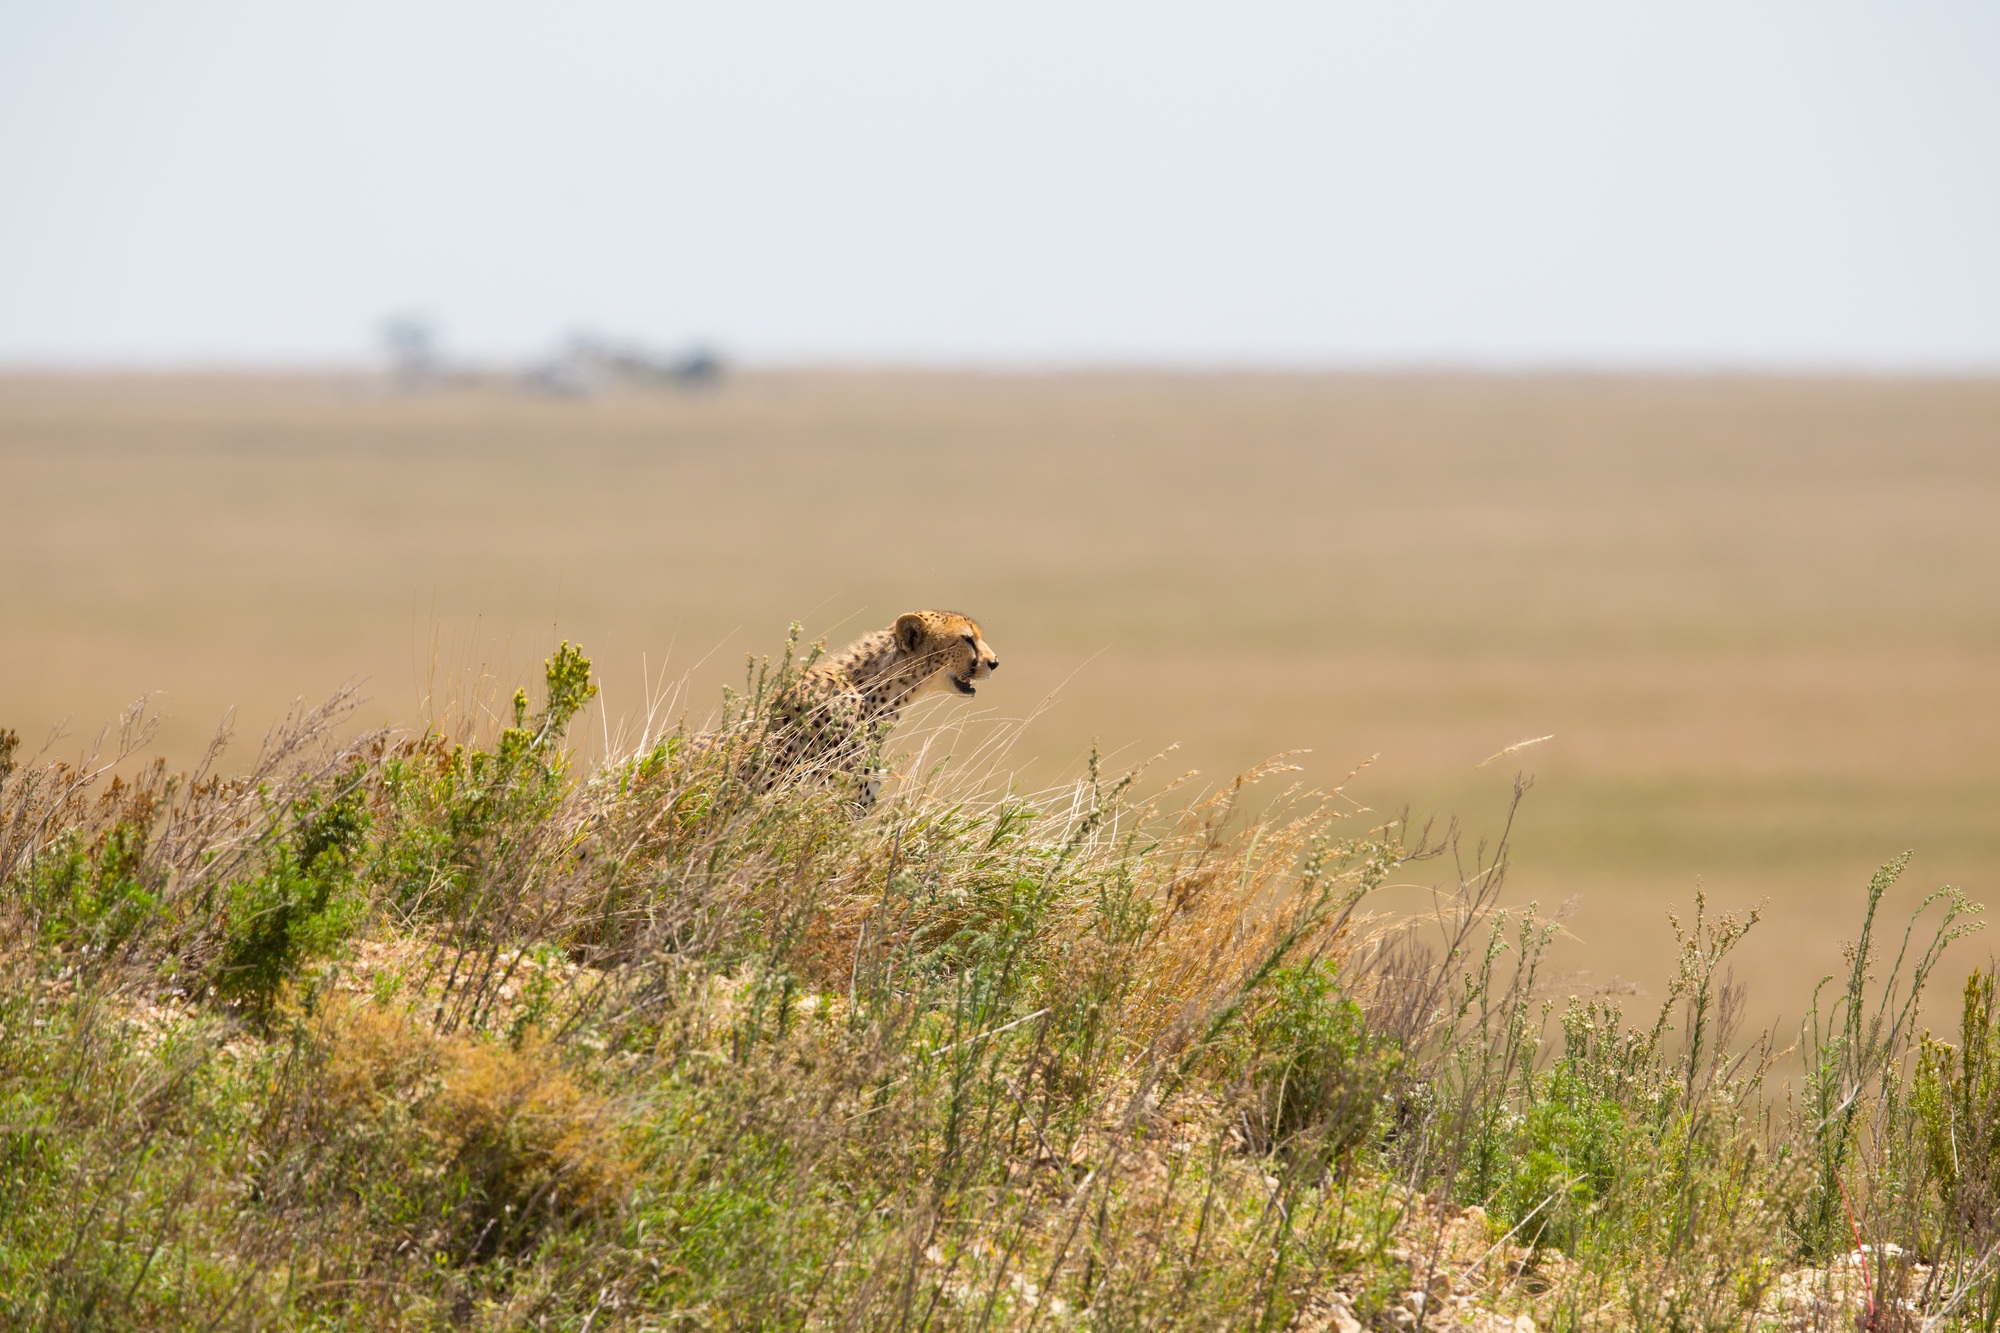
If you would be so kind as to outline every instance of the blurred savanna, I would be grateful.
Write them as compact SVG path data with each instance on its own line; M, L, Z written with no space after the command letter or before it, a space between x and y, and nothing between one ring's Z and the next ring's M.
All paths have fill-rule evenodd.
M363 723L417 729L511 694L561 638L586 645L604 686L574 738L592 754L653 718L710 716L751 655L777 653L793 620L835 646L918 605L957 606L978 617L1008 667L976 700L932 704L904 726L906 740L939 723L1024 791L1077 775L1094 743L1113 769L1153 760L1148 781L1198 769L1207 784L1284 752L1309 785L1339 784L1381 817L1438 818L1490 833L1517 771L1536 779L1519 815L1511 893L1552 907L1576 897L1556 959L1592 984L1663 984L1665 912L1703 886L1713 901L1766 914L1739 954L1757 1012L1793 1011L1850 923L1834 912L1891 855L1913 849L1908 892L1950 882L1990 896L2000 842L2000 386L1983 380L1591 376L765 373L694 391L630 391L553 401L498 383L402 393L365 378L16 376L0 381L0 702L32 750L60 723L67 755L137 695L158 691L161 753L191 763L225 715L253 738L290 706L359 681Z

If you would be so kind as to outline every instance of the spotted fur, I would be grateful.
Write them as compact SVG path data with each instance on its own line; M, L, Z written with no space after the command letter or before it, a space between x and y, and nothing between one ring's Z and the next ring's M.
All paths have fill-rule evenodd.
M955 611L923 610L901 615L892 626L868 634L808 667L778 700L765 755L778 776L806 770L848 772L860 778L856 801L864 811L873 804L882 783L873 758L903 709L922 694L943 690L969 696L976 693L976 682L989 677L999 664L976 621Z

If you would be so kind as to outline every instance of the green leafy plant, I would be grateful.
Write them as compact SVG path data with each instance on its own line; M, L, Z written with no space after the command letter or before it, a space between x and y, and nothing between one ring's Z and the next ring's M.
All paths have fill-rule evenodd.
M382 843L375 872L408 910L434 918L461 915L475 896L517 881L546 846L545 825L562 801L568 782L568 762L560 745L576 713L596 692L589 659L565 640L544 666L544 708L531 715L525 689L514 693L511 721L488 748L451 744L434 731L396 747L382 764L381 781L389 835Z
M1330 1164L1343 1167L1380 1132L1385 1102L1401 1061L1394 1043L1369 1030L1360 1005L1342 994L1338 967L1325 959L1274 969L1264 983L1264 995L1247 1022L1239 1060L1246 1072L1250 1097L1244 1120L1256 1148L1266 1151L1310 1140L1315 1152Z
M56 944L88 948L99 953L116 949L147 924L159 907L162 878L145 857L151 829L142 823L121 820L92 840L77 832L69 834L34 860L26 877L25 894L36 909L44 936Z
M1921 1041L1911 1105L1921 1123L1930 1172L1951 1237L1977 1250L2000 1233L2000 1013L1995 1004L1995 970L1989 968L1966 978L1957 1047L1933 1040L1927 1033Z
M339 786L296 800L271 837L261 872L230 887L222 942L211 973L217 992L262 1017L268 1015L282 985L312 961L328 956L359 920L364 902L354 880L371 818L364 805L363 772L350 769Z
M1594 1213L1646 1166L1657 1121L1647 1114L1658 1106L1661 1089L1644 1037L1623 1031L1620 1011L1609 1003L1572 1000L1562 1018L1563 1054L1548 1071L1534 1077L1510 1127L1509 1166L1491 1200L1498 1215L1509 1221L1522 1244L1576 1250L1584 1241Z

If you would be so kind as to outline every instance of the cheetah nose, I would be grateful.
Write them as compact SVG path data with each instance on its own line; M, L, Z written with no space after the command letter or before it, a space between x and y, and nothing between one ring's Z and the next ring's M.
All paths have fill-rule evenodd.
M987 666L989 671L996 670L999 664L997 657L989 659Z

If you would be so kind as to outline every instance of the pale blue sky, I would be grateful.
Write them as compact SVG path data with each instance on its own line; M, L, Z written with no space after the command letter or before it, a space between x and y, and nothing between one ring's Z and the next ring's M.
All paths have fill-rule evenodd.
M386 313L423 310L462 356L526 356L575 328L674 344L703 337L748 360L1024 364L1091 363L2000 369L2000 3L1671 3L1083 4L453 3L0 0L0 363L287 363L364 358Z

